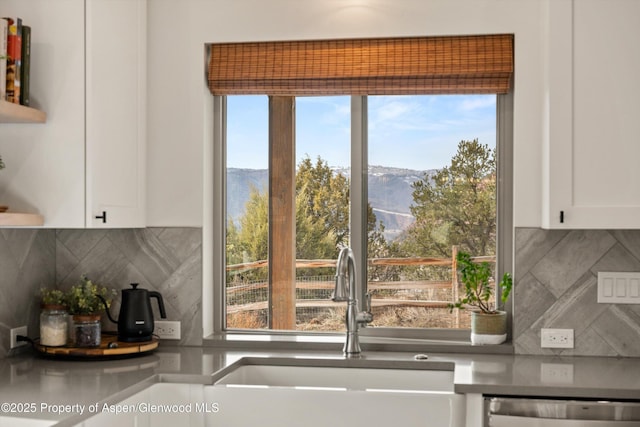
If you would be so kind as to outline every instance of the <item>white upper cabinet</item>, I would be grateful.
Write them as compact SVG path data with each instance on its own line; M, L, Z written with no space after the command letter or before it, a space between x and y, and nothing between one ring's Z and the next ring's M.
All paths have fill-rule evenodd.
M548 119L544 144L543 228L604 228L611 229L640 228L640 101L640 0L551 0L549 4L549 15L547 39L547 70L546 115Z
M86 161L86 225L90 228L100 228L145 227L146 79L146 0L86 0Z

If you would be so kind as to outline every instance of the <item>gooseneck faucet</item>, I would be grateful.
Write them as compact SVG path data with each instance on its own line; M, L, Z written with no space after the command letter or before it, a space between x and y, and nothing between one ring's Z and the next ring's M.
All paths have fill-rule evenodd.
M356 268L356 260L353 252L349 247L341 249L336 265L335 288L331 299L336 302L347 301L347 308L345 321L347 330L346 335L346 340L343 349L344 354L348 357L358 357L361 351L359 342L358 329L360 324L365 324L373 321L373 316L371 312L371 295L367 293L365 297L366 302L364 310L358 299L358 295L362 295L363 291L362 286L358 278Z

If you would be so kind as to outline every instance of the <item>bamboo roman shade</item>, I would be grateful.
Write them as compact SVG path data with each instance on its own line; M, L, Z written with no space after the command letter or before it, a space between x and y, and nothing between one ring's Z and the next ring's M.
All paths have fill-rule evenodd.
M465 94L508 93L513 72L513 35L482 35L470 36L408 38L234 43L211 44L208 79L210 89L213 95L247 94L261 94L286 96L327 95L426 94Z

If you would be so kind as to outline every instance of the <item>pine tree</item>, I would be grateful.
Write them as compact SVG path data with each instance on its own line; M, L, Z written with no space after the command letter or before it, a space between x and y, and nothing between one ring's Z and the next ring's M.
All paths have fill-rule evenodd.
M403 252L419 256L451 256L451 247L455 245L474 256L495 254L496 206L496 168L495 151L475 139L471 141L461 141L450 165L440 170L433 177L426 176L412 185L414 203L410 209L415 218L415 223L407 230L404 242L400 245Z

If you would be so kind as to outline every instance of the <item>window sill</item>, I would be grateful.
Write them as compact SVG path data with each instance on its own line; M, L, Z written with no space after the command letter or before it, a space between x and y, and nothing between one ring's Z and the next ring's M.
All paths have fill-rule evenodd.
M342 334L322 334L268 333L222 332L203 338L203 346L209 347L243 349L278 350L306 350L329 351L341 351L346 337ZM489 345L473 346L470 341L452 340L441 340L360 336L360 343L363 351L426 352L450 353L485 354L514 354L514 349L512 343L506 343L498 345Z

